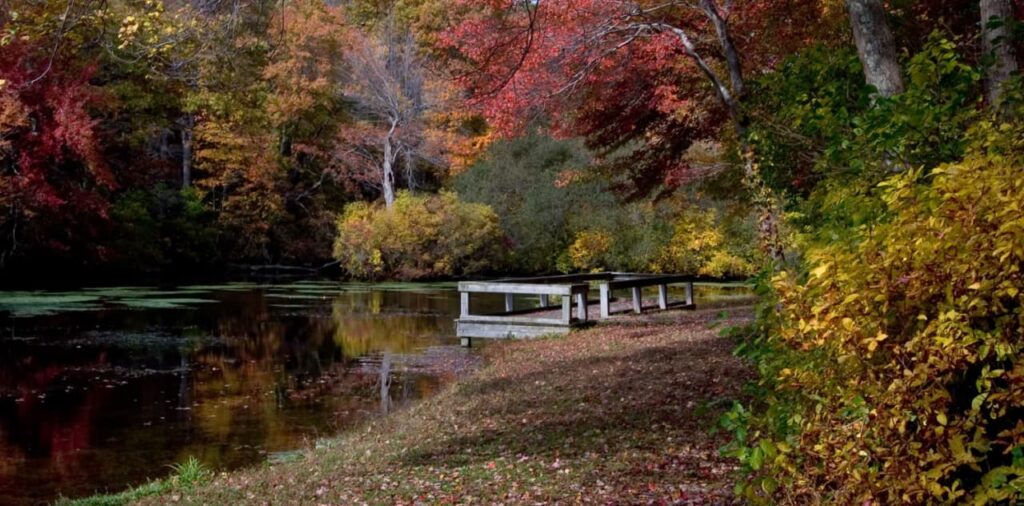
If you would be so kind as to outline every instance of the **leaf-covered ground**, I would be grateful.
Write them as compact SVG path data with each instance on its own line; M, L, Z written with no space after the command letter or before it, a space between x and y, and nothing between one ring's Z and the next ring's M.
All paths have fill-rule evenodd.
M492 504L585 503L608 504L730 504L732 465L717 453L726 435L709 431L750 373L730 352L733 342L718 335L721 327L750 319L750 308L666 312L620 319L561 338L488 344L483 352L489 364L440 394L412 408L325 443L285 463L224 474L197 490L154 498L151 503L242 504Z

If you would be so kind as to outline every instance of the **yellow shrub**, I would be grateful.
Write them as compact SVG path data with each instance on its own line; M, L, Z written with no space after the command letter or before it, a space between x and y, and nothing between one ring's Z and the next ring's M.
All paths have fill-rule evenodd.
M1024 358L1024 188L1022 139L1004 128L981 129L981 146L961 162L937 168L927 180L918 171L897 176L885 183L889 221L858 231L855 241L822 246L810 253L811 270L806 281L784 273L775 279L781 311L774 333L772 359L761 361L770 394L764 416L754 417L738 436L751 438L736 452L752 476L741 490L752 501L832 502L837 504L1012 503L1024 502Z
M349 205L338 221L338 235L335 241L334 254L343 269L353 277L363 279L415 279L460 276L474 273L499 266L504 257L504 236L499 225L497 215L486 205L461 202L455 193L443 192L438 195L422 196L400 191L391 210L379 205L360 202Z
M584 231L578 233L568 249L569 261L573 269L584 271L599 271L606 268L607 261L606 257L610 250L613 242L612 236L608 233L603 231Z
M682 212L675 225L672 237L652 263L650 269L656 272L670 272L696 274L717 277L750 276L757 270L753 263L730 250L719 222L717 212L712 209L705 210L689 209Z

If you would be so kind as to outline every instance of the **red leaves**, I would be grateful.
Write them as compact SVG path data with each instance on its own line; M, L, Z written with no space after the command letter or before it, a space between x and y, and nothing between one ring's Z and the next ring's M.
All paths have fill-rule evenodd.
M627 176L634 192L645 193L660 185L689 179L679 159L693 141L713 137L729 116L704 73L699 71L676 35L665 31L664 26L678 27L687 33L701 57L713 67L724 67L716 32L703 12L683 3L623 2L608 0L556 0L532 3L459 0L455 25L439 38L444 47L458 54L459 83L474 96L472 106L487 118L500 135L513 135L541 117L549 120L556 134L587 137L589 144L603 154L636 142L644 147L621 159L618 171ZM819 25L803 21L821 18L821 5L808 1L734 2L725 14L749 74L773 66L782 54L806 44Z
M23 227L22 233L35 233L47 239L36 241L55 251L67 250L68 240L76 236L87 236L96 226L95 219L106 220L108 205L104 192L116 186L115 178L106 163L100 147L98 123L89 110L99 102L100 95L89 83L94 67L73 68L70 64L43 51L36 51L22 42L12 42L0 51L0 77L5 83L0 89L0 165L7 168L0 176L0 204L13 211L0 220L0 226L15 227L18 221L30 222L31 227ZM62 233L54 234L43 231L50 222L61 224Z

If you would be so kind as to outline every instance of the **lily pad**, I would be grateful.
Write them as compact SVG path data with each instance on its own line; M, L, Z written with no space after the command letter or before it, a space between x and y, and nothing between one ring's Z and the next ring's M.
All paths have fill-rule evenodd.
M189 308L194 304L203 304L216 303L216 300L195 298L126 298L112 301L117 304L132 308L147 309L166 309Z
M49 315L67 311L88 311L102 308L99 296L64 292L29 292L20 291L16 292L0 292L0 311L7 311L13 318Z

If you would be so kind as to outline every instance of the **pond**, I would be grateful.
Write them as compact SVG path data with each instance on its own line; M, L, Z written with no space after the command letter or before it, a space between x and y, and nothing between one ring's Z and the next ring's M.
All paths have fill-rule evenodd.
M451 321L459 309L454 284L342 284L320 280L272 285L240 283L167 289L136 287L84 289L68 292L0 292L0 504L36 504L120 489L170 474L169 466L194 456L213 469L224 470L290 457L290 452L372 417L430 395L446 381L474 367L474 354L458 346Z

